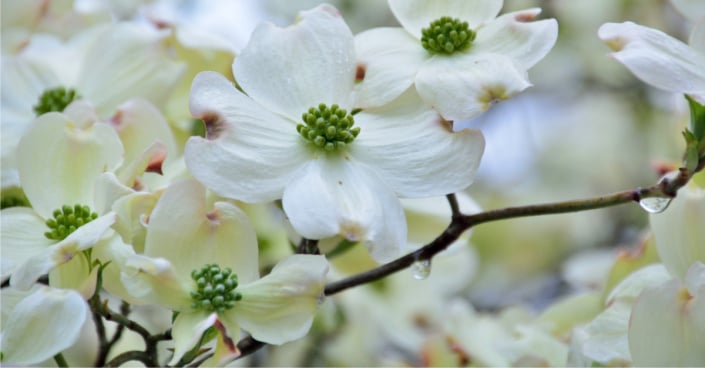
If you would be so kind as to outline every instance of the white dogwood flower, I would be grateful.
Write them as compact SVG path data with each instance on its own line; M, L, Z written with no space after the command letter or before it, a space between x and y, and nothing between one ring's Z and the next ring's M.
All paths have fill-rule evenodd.
M658 88L677 93L686 93L701 103L705 103L705 20L697 24L691 33L688 45L658 30L636 24L631 22L617 23L607 23L601 26L597 34L611 48L616 51L610 55L624 65L636 76L643 81Z
M499 101L508 99L531 85L526 72L549 52L557 40L557 22L553 19L533 21L540 12L538 8L523 10L496 17L502 7L503 0L446 1L424 0L389 0L390 8L403 28L376 28L356 35L355 43L358 53L358 78L362 81L358 86L358 107L380 106L397 97L413 85L426 103L433 105L446 120L469 119L483 112Z
M256 29L249 44L234 61L233 69L240 91L222 75L211 72L200 73L194 80L190 102L192 114L206 121L207 137L191 137L185 149L185 160L192 174L210 189L223 196L249 202L265 202L282 199L284 210L296 231L306 238L317 239L340 235L351 241L363 241L376 261L385 261L397 256L406 238L406 222L398 197L422 197L447 194L464 189L472 182L484 148L484 139L480 132L471 130L453 132L452 125L420 101L412 90L386 106L353 114L354 103L355 57L353 36L337 10L329 5L322 5L314 9L303 12L295 25L283 29L266 23Z
M129 292L144 302L157 304L179 312L172 329L175 346L170 365L178 363L182 356L193 347L208 328L215 327L219 332L216 364L238 355L236 344L242 327L258 340L273 344L280 344L302 337L308 332L322 295L328 264L323 256L305 255L294 255L281 261L266 277L259 278L258 248L254 229L244 213L230 202L216 202L211 208L207 205L205 188L193 179L173 184L163 194L149 217L144 255L136 254L127 258L122 276L123 283Z

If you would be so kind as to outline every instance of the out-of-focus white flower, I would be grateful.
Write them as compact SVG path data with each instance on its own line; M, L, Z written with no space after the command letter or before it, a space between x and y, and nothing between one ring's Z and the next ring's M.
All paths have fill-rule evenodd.
M95 107L98 117L104 119L113 115L119 105L131 98L144 98L159 107L165 102L172 88L183 72L183 65L169 59L162 41L169 31L161 31L142 25L131 23L96 26L77 35L64 44L56 38L46 35L38 35L30 39L17 55L3 54L2 93L2 133L3 187L19 184L9 171L15 170L15 150L19 140L37 116L49 111L61 111L73 100L81 98L88 101Z
M116 214L109 209L111 200L105 197L114 193L98 190L99 175L105 171L112 171L122 163L123 147L115 131L105 124L98 124L86 119L81 102L69 106L65 114L54 112L43 115L36 120L18 145L18 162L20 179L27 197L33 207L18 207L2 210L2 279L11 275L11 285L28 289L35 280L55 267L71 261L82 251L95 245L109 229L116 219ZM77 257L73 264L83 264L84 271L89 268L83 257Z
M122 280L128 291L143 302L157 304L179 312L172 329L175 342L175 352L170 364L175 364L197 343L205 330L214 326L220 333L213 364L221 364L239 354L235 345L242 327L258 340L273 344L279 344L299 338L307 333L321 297L328 265L323 256L295 255L282 261L265 277L258 279L259 275L256 236L251 224L243 212L229 202L216 202L211 210L207 207L204 187L192 180L172 184L164 193L149 217L144 255L134 255L127 258Z
M705 301L705 264L698 262L693 265L685 276L684 282L675 278L667 282L647 287L638 297L631 310L628 335L633 366L705 366Z
M247 95L239 91L221 75L207 72L197 75L192 88L191 113L206 122L207 138L192 137L187 143L185 155L187 165L196 178L220 195L248 202L266 202L281 198L284 210L295 229L306 238L318 239L340 235L349 240L365 242L375 260L384 261L397 256L406 236L406 225L402 208L397 197L423 197L457 192L471 184L484 147L484 140L480 132L471 130L455 131L432 110L424 106L412 90L387 106L351 114L354 101L355 58L352 34L336 9L326 4L302 13L298 24L282 29L266 23L255 31L250 43L234 61L233 70L239 86Z
M467 119L476 116L498 102L509 98L530 86L526 72L548 53L557 40L557 22L553 19L532 22L541 10L537 8L505 14L496 18L502 6L503 0L462 1L404 0L390 0L388 5L404 28L378 28L363 32L356 36L355 43L358 53L358 79L363 81L357 86L357 107L381 106L396 98L413 85L426 103L434 107L447 120Z
M698 0L670 0L671 3L677 11L691 21L696 22L702 19L705 15L705 2Z
M607 23L601 26L597 34L611 48L616 51L610 55L627 67L632 73L645 82L659 88L672 92L688 94L701 103L705 103L705 20L698 22L692 31L688 45L658 30L636 24L631 22L617 23Z
M695 183L691 182L680 190L677 197L673 199L668 209L661 214L650 214L650 223L655 240L658 253L661 260L670 273L679 279L684 280L689 269L694 263L699 262L705 263L705 228L701 225L705 217L705 189L698 187Z
M3 311L2 330L1 334L2 360L3 365L35 365L44 361L72 346L78 339L83 325L89 313L88 307L82 296L77 291L51 288L43 286L29 292L23 292L28 295L12 306L6 302L13 299L8 293L19 293L11 289L2 289L2 307Z

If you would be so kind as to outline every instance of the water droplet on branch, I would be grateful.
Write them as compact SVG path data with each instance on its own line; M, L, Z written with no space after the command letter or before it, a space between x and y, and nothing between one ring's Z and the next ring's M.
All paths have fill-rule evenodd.
M411 270L414 278L418 280L423 280L427 278L430 274L431 270L431 259L422 259L414 262L411 267Z
M650 198L644 198L639 201L640 206L649 213L654 214L660 213L666 210L670 204L673 198L661 197L652 197Z

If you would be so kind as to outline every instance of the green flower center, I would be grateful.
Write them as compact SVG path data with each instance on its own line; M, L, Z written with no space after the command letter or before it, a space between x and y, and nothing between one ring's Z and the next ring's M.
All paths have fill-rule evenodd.
M432 22L428 28L422 29L421 44L430 54L444 54L448 55L468 49L476 36L475 32L469 28L468 23L455 18L444 16Z
M197 287L196 291L190 293L193 302L191 307L195 309L201 309L210 312L214 311L218 312L222 312L235 306L235 302L242 299L242 295L234 290L238 287L237 275L229 268L221 269L217 264L207 264L199 270L192 271L191 276L195 282Z
M54 111L61 112L73 101L80 98L80 95L73 89L67 89L63 87L59 87L47 90L41 95L37 104L33 108L37 116Z
M353 127L354 123L353 116L344 109L340 109L338 105L334 104L329 107L325 104L319 104L318 107L311 107L306 113L302 114L302 119L305 124L298 124L296 128L299 133L303 138L317 147L330 152L344 147L354 141L360 131L360 127Z
M60 209L55 210L53 213L53 219L48 219L45 224L51 229L44 235L49 239L60 241L62 240L82 226L98 217L97 212L92 212L88 206L82 206L77 204L73 207L65 205Z

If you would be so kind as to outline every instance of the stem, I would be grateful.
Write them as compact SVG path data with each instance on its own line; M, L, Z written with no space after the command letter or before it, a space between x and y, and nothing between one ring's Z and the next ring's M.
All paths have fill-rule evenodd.
M249 335L238 342L237 347L241 354L238 357L238 359L251 354L255 352L267 344L260 341L256 340Z
M62 353L58 353L53 357L58 367L69 367L69 366Z
M451 193L446 196L450 207L452 212L452 218L455 218L461 215L461 213L457 199L455 194Z
M644 198L655 197L675 197L677 190L688 182L690 178L686 170L681 168L675 177L662 179L658 184L645 188L639 188L586 199L497 209L470 215L464 215L457 211L457 201L454 196L449 195L448 200L454 215L451 223L446 230L430 243L415 251L374 269L328 284L325 288L325 296L333 295L349 288L378 280L408 267L418 260L430 259L438 253L444 250L451 244L464 232L474 226L484 223L513 218L575 212L603 208L633 202L638 202Z
M139 351L128 351L123 353L122 353L115 357L107 363L106 367L116 367L120 366L125 363L134 360L142 362L146 366L156 366L151 356L145 352Z
M320 251L318 247L318 240L303 238L303 236L300 242L296 249L296 254L320 254Z
M103 312L104 306L97 291L89 300L90 307L95 326L99 344L99 350L94 365L98 367L104 366L110 349L109 343L107 341L105 325L103 321Z

